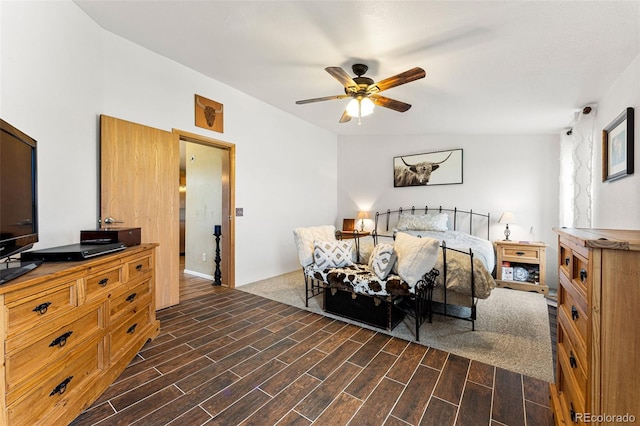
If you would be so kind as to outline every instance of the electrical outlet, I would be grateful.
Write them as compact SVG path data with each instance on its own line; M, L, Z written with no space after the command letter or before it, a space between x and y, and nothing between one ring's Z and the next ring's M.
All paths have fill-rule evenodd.
M206 253L202 253L202 261L205 262L206 262L207 258L207 254Z

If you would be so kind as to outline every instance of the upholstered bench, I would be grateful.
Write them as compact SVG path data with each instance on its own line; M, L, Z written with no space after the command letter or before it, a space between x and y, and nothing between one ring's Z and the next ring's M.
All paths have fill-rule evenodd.
M323 226L294 229L294 236L304 274L306 305L308 307L308 300L319 295L323 295L323 309L334 314L390 330L400 322L406 313L414 318L416 340L419 340L419 328L426 317L433 285L438 274L437 270L433 269L438 255L439 243L436 239L419 238L403 234L391 244L379 244L375 246L367 264L358 264L354 260L357 256L353 249L353 240L340 241L335 238L335 227L327 225Z

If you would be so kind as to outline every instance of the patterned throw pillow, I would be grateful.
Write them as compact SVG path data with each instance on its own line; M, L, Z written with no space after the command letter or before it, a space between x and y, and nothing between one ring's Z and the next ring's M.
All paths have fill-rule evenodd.
M396 254L392 244L388 244L380 243L375 246L369 259L369 266L380 280L385 280L392 269L396 261Z
M317 268L322 269L342 267L348 266L353 264L352 258L353 244L353 240L331 241L314 240L314 262Z
M442 213L434 215L422 215L406 214L404 213L400 215L396 228L396 229L401 231L412 230L437 231L448 231L448 216L446 213Z
M394 242L394 249L397 254L397 270L400 277L412 287L428 272L435 266L438 257L439 241L431 238L422 238L416 237L403 233L398 233Z

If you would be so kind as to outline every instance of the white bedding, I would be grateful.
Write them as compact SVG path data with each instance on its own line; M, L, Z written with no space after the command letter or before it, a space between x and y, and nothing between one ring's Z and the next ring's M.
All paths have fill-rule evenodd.
M438 239L440 242L445 241L447 247L467 252L471 248L475 258L479 258L489 273L492 272L495 266L495 257L492 243L487 240L463 232L447 230L449 231L397 231L416 236Z
M474 264L478 265L474 270L476 286L475 291L475 297L486 298L495 286L495 282L491 276L495 263L493 245L487 240L458 231L397 231L416 236L433 238L445 242L447 247L467 253L471 249L474 254ZM462 294L471 295L470 290L468 272L468 255L462 255L449 251L447 261L448 267L447 288ZM360 262L366 263L373 249L373 238L362 238L359 244ZM390 242L393 237L393 232L383 235L379 234L379 242ZM435 268L442 270L442 259L440 254ZM436 281L436 286L443 286L443 276L439 276ZM484 268L480 267L480 263Z

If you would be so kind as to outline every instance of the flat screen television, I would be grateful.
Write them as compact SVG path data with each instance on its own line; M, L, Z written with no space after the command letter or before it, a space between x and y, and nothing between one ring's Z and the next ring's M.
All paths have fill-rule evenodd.
M12 261L11 256L31 248L38 240L37 191L37 166L36 141L0 118L0 284L23 274L37 266L38 262L28 262Z

